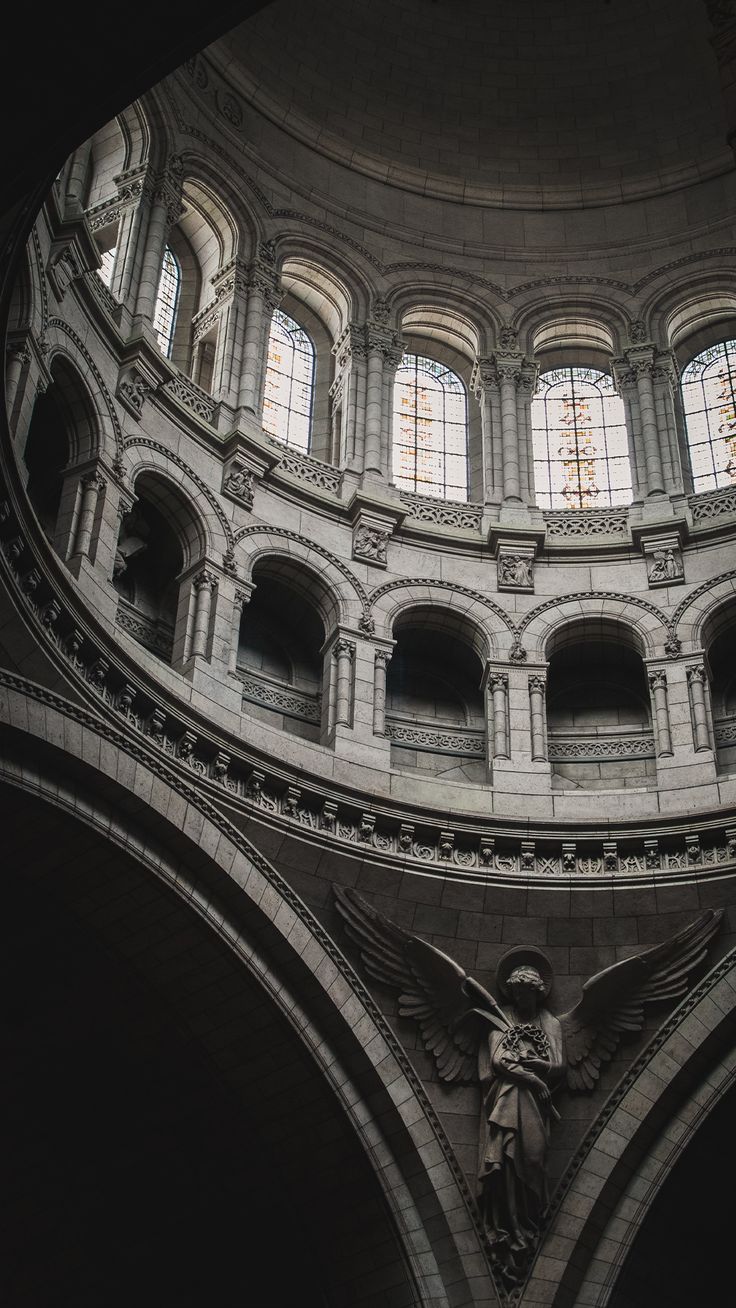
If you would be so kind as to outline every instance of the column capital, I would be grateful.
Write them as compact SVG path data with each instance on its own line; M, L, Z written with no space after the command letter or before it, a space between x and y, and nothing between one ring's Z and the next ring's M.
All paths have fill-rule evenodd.
M534 674L529 676L528 683L530 693L534 692L544 695L546 694L546 677L539 674Z
M473 393L478 400L482 399L488 390L498 391L499 380L494 356L476 356L471 373L470 386Z
M667 689L667 677L665 669L655 669L648 672L648 681L652 690L663 689Z
M686 670L686 676L689 684L699 684L705 686L707 679L705 668L703 664L689 665Z
M207 569L203 569L192 578L192 586L197 592L202 591L214 591L218 585L218 578L215 573Z
M356 651L356 643L353 641L344 637L339 637L334 644L332 652L335 657L347 656L351 661L354 659Z

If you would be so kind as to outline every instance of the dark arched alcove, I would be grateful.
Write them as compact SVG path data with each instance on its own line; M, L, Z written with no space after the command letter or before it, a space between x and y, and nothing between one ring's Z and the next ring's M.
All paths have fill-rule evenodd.
M27 492L42 527L47 537L53 542L61 499L64 470L68 464L70 456L69 444L66 431L66 423L57 388L53 385L36 399L24 451L24 460L28 475Z
M698 1308L702 1305L724 1305L733 1301L733 1265L732 1250L733 1206L729 1185L736 1166L736 1088L732 1088L719 1102L695 1133L653 1202L634 1241L609 1301L609 1308Z
M415 1301L375 1176L331 1090L297 1036L262 988L212 930L128 854L43 802L0 787L5 854L0 932L4 1066L0 1095L5 1202L0 1237L0 1300L13 1308L204 1308L237 1303L283 1308L351 1308L354 1303L400 1307Z
M244 710L251 715L306 739L319 740L322 714L322 648L325 638L324 624L315 606L297 586L298 578L288 575L278 575L267 567L254 569L253 577L256 587L241 620L237 658L237 671L243 686Z

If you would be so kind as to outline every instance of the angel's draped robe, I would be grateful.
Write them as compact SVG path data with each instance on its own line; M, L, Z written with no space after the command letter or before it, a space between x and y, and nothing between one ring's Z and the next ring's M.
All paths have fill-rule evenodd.
M521 1225L527 1229L534 1228L538 1214L548 1200L546 1165L549 1137L549 1110L542 1107L532 1088L514 1083L505 1073L520 1065L505 1043L503 1032L493 1030L481 1044L479 1052L479 1071L483 1100L478 1180L481 1193L489 1195L491 1185L495 1185L508 1219L502 1226L510 1232L514 1227L509 1205L508 1186L515 1186L515 1206ZM530 1025L538 1027L546 1036L549 1046L550 1072L542 1078L551 1090L564 1073L564 1050L562 1029L558 1020L546 1009L541 1009ZM539 1051L522 1038L519 1052L538 1056ZM517 1019L518 1027L524 1026L523 1019Z

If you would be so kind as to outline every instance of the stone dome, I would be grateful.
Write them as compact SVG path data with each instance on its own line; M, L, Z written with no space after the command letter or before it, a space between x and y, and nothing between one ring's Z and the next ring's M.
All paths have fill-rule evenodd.
M222 72L249 103L313 149L361 173L423 195L515 208L584 207L676 189L733 167L725 139L717 68L705 7L678 0L618 0L616 4L575 0L533 0L521 7L492 0L345 0L337 7L328 0L276 0L222 38L213 52Z

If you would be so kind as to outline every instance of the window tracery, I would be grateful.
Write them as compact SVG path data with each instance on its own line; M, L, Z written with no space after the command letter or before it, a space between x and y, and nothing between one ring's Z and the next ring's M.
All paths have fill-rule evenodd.
M683 370L681 388L693 479L693 490L698 493L733 485L736 481L736 340L728 340L702 351Z
M171 357L181 285L181 267L171 248L166 246L154 311L153 326L159 340L161 350L167 358Z
M623 402L615 392L611 376L597 369L568 366L541 373L531 409L536 501L544 509L585 509L626 504L632 501L632 483Z
M468 499L467 401L465 388L459 376L440 363L421 355L405 354L397 370L394 389L393 442L393 482L404 489L451 500L464 501Z
M264 430L274 438L307 453L310 449L315 365L315 348L308 334L300 325L281 310L276 309L272 317L268 348L262 421Z

